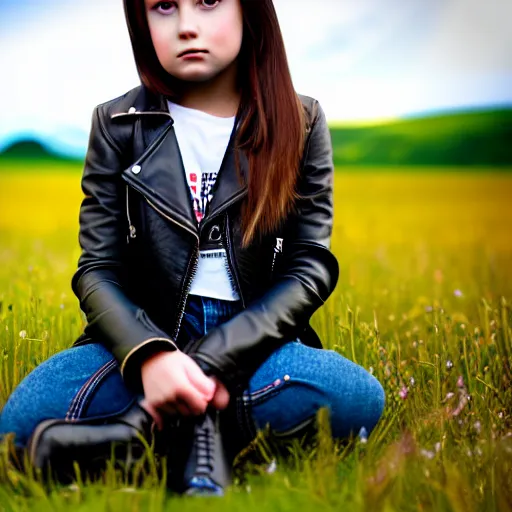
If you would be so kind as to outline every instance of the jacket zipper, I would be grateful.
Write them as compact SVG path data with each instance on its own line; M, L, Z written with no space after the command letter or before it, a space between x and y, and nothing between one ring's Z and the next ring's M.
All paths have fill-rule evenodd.
M196 241L193 253L185 274L185 281L179 304L178 312L178 316L173 336L176 341L178 335L184 313L187 298L193 280L197 272L199 257L199 246L200 240L199 235L188 227L174 219L160 210L145 194L135 189L142 195L149 205L163 217L179 226L195 236ZM131 112L112 114L111 118L125 116L145 114L154 115L166 115L173 121L172 115L168 112L161 111L149 112L151 111L139 112L135 111ZM126 204L130 238L136 238L136 229L133 225L129 214L128 191L128 184L127 182L126 200ZM248 191L244 189L234 196L231 200L226 203L215 213L214 218L222 212ZM243 306L245 308L245 302L240 287L235 265L233 263L234 272ZM157 144L166 134L170 127L167 128L157 140L152 143L148 151ZM228 249L227 254L231 254L231 245L229 242L229 233L227 236L227 245ZM201 225L199 229L201 232Z
M163 212L149 199L143 194L142 194L149 205L156 211L165 218L181 227L194 235L196 240L193 253L188 267L185 273L185 282L178 306L178 315L172 339L177 340L183 317L187 299L192 282L197 272L199 257L199 236L184 225L180 223ZM246 304L243 296L237 271L232 252L232 246L230 242L229 231L229 216L226 214L226 226L225 230L227 234L224 235L228 264L228 273L229 271L229 265L233 269L232 276L234 276L235 280L243 307L245 308ZM239 197L238 195L222 208L222 211ZM215 216L221 212L219 210Z
M143 193L139 189L134 189L143 197L150 207L156 211L160 215L172 223L177 225L193 235L195 239L194 251L189 262L189 264L185 273L185 280L178 306L178 316L172 336L175 341L178 335L184 313L186 302L191 285L192 282L197 272L199 256L199 243L200 239L198 233L168 215L157 206ZM127 201L127 208L128 220L130 232L130 237L133 233L132 239L136 236L136 228L131 224L131 220L129 216L128 205Z
M173 125L174 121L172 117L169 112L159 111L154 112L148 111L141 111L139 112L135 111L129 112L124 112L118 113L111 115L111 119L118 117L125 116L129 116L139 114L156 114L165 115L169 117L172 122L163 132L157 139L152 142L147 149L141 153L143 154L146 152L152 151L154 147L161 142ZM128 224L129 232L127 236L127 244L130 238L134 239L137 235L135 226L132 224L130 215L129 202L129 184L127 181L126 186L126 209ZM138 155L137 162L142 156L143 155Z
M236 266L235 259L232 252L232 245L230 242L229 217L226 213L225 229L224 242L227 249L227 263L228 261L227 269L231 279L234 277L243 308L245 308L246 304L243 295L238 274L238 270Z
M187 299L189 294L189 290L197 272L199 257L199 245L197 242L194 247L194 251L191 258L192 267L189 273L190 263L186 273L186 278L184 286L183 291L179 304L178 312L179 312L175 328L173 335L174 339L177 340L179 333L183 317Z
M276 241L274 246L272 263L271 268L271 276L273 276L275 263L277 258L278 254L282 253L283 245L283 238L277 237L276 236Z
M136 229L134 225L132 224L130 215L129 204L129 186L130 185L126 184L126 206L127 216L129 227L129 233L127 237L127 243L129 243L129 239L132 238L132 239L136 238Z
M178 307L178 315L174 331L172 334L173 339L177 340L185 308L186 302L190 288L197 271L199 256L199 235L188 227L169 216L160 209L144 194L136 189L144 198L149 205L164 218L184 229L195 237L195 241L194 251L189 262L185 275L185 280ZM173 121L171 113L162 111L135 111L113 114L110 118L135 115L164 115L168 117ZM129 185L127 182L126 187L126 204L127 216L129 227L129 233L127 240L129 243L129 238L134 238L137 236L135 227L132 223L129 211ZM158 144L172 126L172 124L157 138L146 151L149 151Z
M199 256L199 236L187 227L169 216L163 212L143 194L142 194L145 199L152 208L165 218L181 227L194 235L196 241L194 247L194 251L189 262L189 264L185 273L185 281L179 303L178 308L178 314L177 321L175 325L175 329L172 335L173 339L177 340L185 308L186 302L190 288L197 271Z
M185 274L185 281L178 307L178 316L174 331L172 335L174 340L177 339L181 325L188 295L190 288L197 271L199 259L199 235L188 227L166 214L159 208L144 194L136 189L144 198L149 205L164 218L177 225L188 232L194 235L196 241L193 253ZM229 274L234 277L243 307L247 307L241 288L234 256L232 250L229 233L229 217L227 214L225 228L226 233L223 237L227 255L228 265L227 269ZM129 227L129 238L136 238L136 228L132 225L130 216L128 199L129 185L126 183L126 201L127 215ZM245 189L235 196L219 210L215 213L214 217L216 217L228 207L236 201L240 196L245 194Z

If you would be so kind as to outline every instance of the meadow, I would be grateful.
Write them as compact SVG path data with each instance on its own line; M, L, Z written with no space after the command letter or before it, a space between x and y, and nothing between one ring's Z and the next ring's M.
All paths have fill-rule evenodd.
M319 437L313 449L301 451L298 445L290 447L291 458L278 461L275 471L253 471L244 482L231 487L224 498L181 498L169 496L157 478L150 475L141 486L110 470L102 481L44 489L35 479L18 473L6 463L5 446L0 450L0 509L8 511L39 510L169 510L178 505L183 512L208 506L210 510L287 510L412 511L512 511L512 309L512 174L485 169L477 172L451 168L378 169L338 168L335 183L336 212L332 248L341 266L338 288L311 321L325 344L367 368L383 383L388 398L383 418L369 437L358 437L342 444L331 441L325 414L319 414ZM80 165L51 169L33 165L23 172L5 165L0 171L0 409L20 379L52 354L69 347L84 327L84 318L69 285L80 251L78 244L78 213L82 194L80 188ZM258 450L268 455L264 438Z

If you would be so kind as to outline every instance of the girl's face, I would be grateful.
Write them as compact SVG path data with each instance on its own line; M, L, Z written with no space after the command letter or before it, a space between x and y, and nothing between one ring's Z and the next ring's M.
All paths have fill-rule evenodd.
M206 81L216 76L234 62L240 51L243 32L243 21L240 0L179 0L169 1L145 0L146 13L150 32L155 51L163 68L175 78L190 81ZM187 55L182 53L193 48L202 52Z

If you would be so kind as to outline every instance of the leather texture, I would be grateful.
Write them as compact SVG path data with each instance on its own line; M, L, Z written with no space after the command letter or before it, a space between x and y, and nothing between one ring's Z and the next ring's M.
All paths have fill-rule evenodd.
M188 495L202 494L215 495L223 495L225 488L233 482L232 467L234 458L227 446L229 442L226 430L221 431L220 412L210 407L205 413L197 418L193 427L193 440L190 452L186 462L183 474L183 485L184 493Z
M213 198L200 225L196 222L180 153L165 97L157 95L140 85L121 96L95 107L81 184L84 195L79 214L81 255L71 285L88 320L85 330L73 345L94 342L103 343L117 359L126 385L135 392L142 393L141 364L150 355L163 350L183 350L196 360L206 373L215 375L233 392L242 390L255 370L280 345L298 337L307 345L322 349L322 343L309 323L311 316L329 297L337 284L339 272L338 263L330 248L333 220L333 167L331 139L325 115L317 99L299 95L308 117L308 130L297 187L301 196L296 209L275 232L255 240L248 248L241 249L240 208L247 191L248 162L243 150L235 149L233 132L213 192ZM228 256L230 277L241 295L244 309L228 321L212 329L199 340L187 340L180 325L200 246L213 233L220 231ZM240 161L243 176L236 175L235 158ZM281 251L275 251L278 238Z
M71 483L76 477L74 463L90 477L95 478L106 468L107 462L113 453L114 461L120 461L125 470L129 471L146 460L147 456L144 440L148 445L152 445L154 422L150 415L135 402L124 413L108 419L87 420L76 423L61 419L51 419L41 422L31 436L27 445L27 451L32 467L40 469L46 483L52 479L64 484ZM168 433L167 438L159 441L156 453L160 454L161 446L171 445Z

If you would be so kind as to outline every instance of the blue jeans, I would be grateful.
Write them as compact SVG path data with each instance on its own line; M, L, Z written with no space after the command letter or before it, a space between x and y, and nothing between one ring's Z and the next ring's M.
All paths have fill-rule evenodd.
M265 428L268 422L273 431L285 435L315 416L321 406L329 407L332 435L336 438L345 438L364 427L369 434L378 421L384 408L385 394L379 381L362 367L354 363L332 350L312 348L295 339L283 344L269 356L250 378L248 387L238 399L241 406L237 416L240 423L248 426L249 434L255 434L256 430ZM137 400L142 400L142 395L135 395L125 387L117 362L109 351L99 342L71 347L55 354L39 365L22 380L10 396L0 415L0 437L7 432L15 432L15 445L25 447L32 432L41 421L52 418L64 418L74 422L85 419L114 417L129 408ZM201 337L212 328L226 321L241 309L240 301L229 301L189 295L181 327L190 339Z

